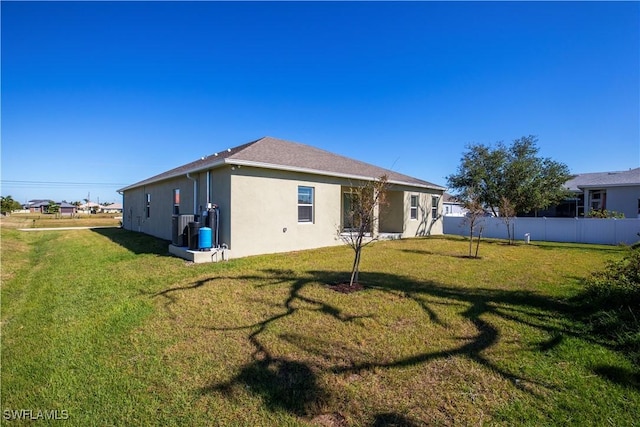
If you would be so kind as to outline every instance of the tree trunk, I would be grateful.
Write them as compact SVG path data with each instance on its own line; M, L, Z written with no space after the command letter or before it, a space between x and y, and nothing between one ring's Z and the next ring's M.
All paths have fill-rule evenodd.
M361 247L357 247L355 251L354 263L353 264L351 276L350 281L350 286L352 286L356 283L358 282L359 270L359 266L361 250Z
M514 245L515 243L515 224L512 223L511 226L511 240L510 244Z
M479 257L478 256L478 253L481 236L483 231L483 227L481 227L479 231L479 233L476 244L475 258Z

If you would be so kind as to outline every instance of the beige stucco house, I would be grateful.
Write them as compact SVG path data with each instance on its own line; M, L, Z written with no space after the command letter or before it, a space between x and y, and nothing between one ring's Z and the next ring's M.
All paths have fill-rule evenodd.
M338 231L345 228L345 209L349 202L348 189L386 174L389 180L386 205L379 213L379 220L372 231L372 236L409 237L442 234L441 210L444 187L306 145L267 137L208 156L118 190L123 194L123 228L148 234L172 241L172 224L176 215L191 214L199 215L210 204L216 204L219 210L219 243L227 245L229 254L233 257L300 250L343 244Z

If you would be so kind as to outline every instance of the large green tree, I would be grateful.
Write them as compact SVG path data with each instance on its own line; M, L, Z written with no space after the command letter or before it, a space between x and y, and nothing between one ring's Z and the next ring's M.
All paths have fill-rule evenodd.
M447 176L448 186L464 201L469 200L472 192L479 202L497 216L499 207L507 202L514 212L525 213L546 208L563 200L568 195L563 183L571 178L568 167L564 164L551 159L538 157L537 137L530 135L515 140L508 146L501 142L492 147L484 144L472 144L467 146L467 151L463 154L457 173Z
M12 211L20 209L22 207L20 203L14 200L11 195L7 195L9 196L0 196L0 200L1 212L3 214L11 213Z

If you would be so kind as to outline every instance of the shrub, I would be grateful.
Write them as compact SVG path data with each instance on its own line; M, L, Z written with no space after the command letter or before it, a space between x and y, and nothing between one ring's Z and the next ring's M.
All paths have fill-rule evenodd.
M609 211L605 209L596 210L592 208L589 212L587 216L590 218L614 218L621 219L625 218L625 217L624 213L619 212L615 211Z
M587 295L590 302L609 307L613 307L625 305L633 305L638 306L640 303L640 248L633 248L629 254L619 261L609 261L602 271L594 272L587 281Z
M592 333L596 334L608 340L616 347L628 353L634 362L640 362L640 247L634 247L629 254L619 261L610 261L602 271L594 272L586 281L585 301L587 310L587 321Z

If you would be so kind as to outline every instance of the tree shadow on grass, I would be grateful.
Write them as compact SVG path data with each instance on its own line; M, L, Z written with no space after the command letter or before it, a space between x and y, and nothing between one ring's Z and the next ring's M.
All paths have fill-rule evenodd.
M371 427L417 427L420 425L403 415L395 413L381 413L376 415L372 424L371 423Z
M408 253L422 255L436 256L456 258L463 259L477 260L481 260L483 258L480 256L476 256L465 254L454 254L456 253L445 254L438 252L430 251L426 250L412 249L397 249L404 253Z
M306 310L317 311L341 322L350 322L366 316L351 316L344 313L337 307L301 294L302 289L315 279L311 277L296 277L291 271L265 270L269 281L261 287L290 283L288 296L283 302L281 312L256 323L227 328L212 327L208 329L221 331L242 330L253 330L247 338L253 348L252 361L241 368L240 372L229 381L210 385L200 390L201 394L207 394L213 392L221 392L232 397L237 386L241 386L260 396L267 407L272 411L283 410L300 417L312 417L321 413L331 395L317 384L317 366L273 354L262 341L261 334L272 324L299 311ZM241 276L242 280L264 280L265 276ZM295 302L304 302L308 304L303 308Z
M273 353L261 336L270 326L300 311L314 311L326 316L328 321L351 322L374 315L349 315L339 307L301 293L305 287L312 284L330 284L344 280L344 274L331 271L311 271L301 274L286 270L269 269L254 275L233 277L237 279L263 282L258 287L286 286L289 290L280 305L281 311L252 324L221 327L212 326L205 329L220 331L249 330L248 341L253 349L250 362L240 368L239 373L224 383L213 383L199 390L201 394L220 393L232 396L234 390L249 390L262 398L266 406L272 410L283 410L297 416L312 417L321 414L323 409L330 405L332 394L320 386L317 381L319 373L354 374L381 369L391 369L421 365L436 360L458 356L475 362L511 383L514 387L542 399L541 389L553 390L555 386L517 374L497 364L485 355L485 351L501 341L500 329L490 320L495 317L529 326L548 333L551 337L533 348L544 353L562 344L564 335L573 335L584 338L579 331L572 331L550 320L569 316L573 308L567 303L530 292L480 288L453 287L429 281L419 281L403 275L369 272L362 272L362 278L368 289L406 298L419 306L430 320L436 324L446 326L446 321L440 318L435 307L439 304L458 305L465 308L459 315L474 326L476 332L457 347L434 351L429 350L393 360L372 360L365 354L354 353L349 359L335 355L334 343L323 340L309 332L309 336L283 333L278 338L293 344L307 353L312 354L329 363L330 367L308 361L304 362ZM211 279L204 279L192 284L160 291L156 296L168 297L171 293L198 288ZM337 352L344 354L355 351L346 338L344 347ZM381 414L374 425L384 425L387 414ZM395 425L413 425L411 420L402 418ZM357 293L341 297L355 298Z
M631 370L631 369L608 365L599 365L592 369L597 375L609 381L626 387L635 388L636 390L640 390L640 372Z
M307 364L278 357L266 357L261 360L254 360L243 367L240 372L231 381L207 387L201 390L202 394L214 391L230 396L234 396L236 392L236 386L241 385L260 397L268 409L273 412L283 411L302 417L310 417L317 414L328 398L328 394L317 384L316 374Z
M165 289L165 290L154 293L149 293L141 290L140 293L148 295L153 298L157 297L161 297L165 299L164 307L171 317L175 319L177 317L173 311L172 307L178 300L177 296L172 295L177 292L192 290L199 288L210 282L216 280L216 278L206 278L184 285L180 285Z
M171 256L168 251L168 246L170 242L165 240L154 237L143 233L126 230L119 228L91 228L92 231L105 237L133 253L138 254L151 254L163 256Z

